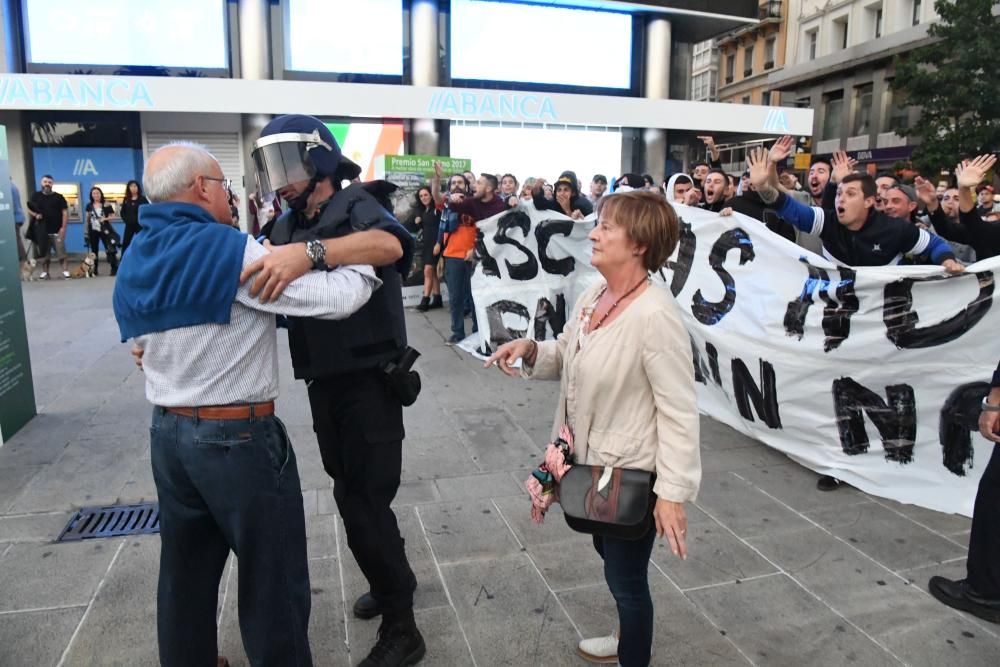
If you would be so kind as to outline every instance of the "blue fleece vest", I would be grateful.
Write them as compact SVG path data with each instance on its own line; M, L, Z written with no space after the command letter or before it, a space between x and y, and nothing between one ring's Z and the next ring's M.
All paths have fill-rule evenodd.
M224 324L229 322L230 312L238 287L246 244L246 235L230 226L217 222L204 208L188 203L168 202L145 205L139 209L140 230L130 244L120 266L113 296L113 308L120 330L122 342L140 335L208 323Z

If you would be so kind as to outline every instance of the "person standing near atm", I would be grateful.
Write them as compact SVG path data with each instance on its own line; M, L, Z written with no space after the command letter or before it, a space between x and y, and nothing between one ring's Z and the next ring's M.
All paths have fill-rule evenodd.
M86 228L85 239L95 257L94 270L94 275L99 275L99 244L103 242L107 260L111 267L111 276L116 276L118 268L118 249L119 243L117 234L111 225L110 218L114 213L113 207L106 200L102 189L98 187L92 187L90 193L90 200L85 208L86 220Z
M42 176L40 183L42 189L32 194L27 204L32 223L30 227L29 236L36 246L36 257L42 260L43 268L40 279L49 280L50 254L53 248L62 269L62 276L65 280L70 277L65 247L65 237L68 221L68 204L63 195L53 190L54 178L47 174Z
M139 231L140 227L138 220L139 207L149 203L148 199L144 196L140 184L135 180L130 180L126 186L125 196L120 208L120 215L125 227L122 248L122 257L135 234Z

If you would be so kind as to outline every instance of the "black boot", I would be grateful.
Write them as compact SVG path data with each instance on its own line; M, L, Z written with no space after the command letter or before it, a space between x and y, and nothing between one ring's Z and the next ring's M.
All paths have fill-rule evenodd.
M416 307L416 310L420 312L425 312L429 309L430 305L430 301L428 297L424 296Z
M438 309L443 307L442 296L441 294L436 294L432 296L429 306L429 309Z
M423 657L426 651L424 640L417 627L410 610L409 615L394 620L384 619L378 631L378 640L367 657L359 663L358 667L398 667L417 664Z
M372 619L382 614L379 604L370 593L365 593L357 599L353 606L353 613L355 617L364 620Z
M111 276L116 276L119 264L118 259L117 253L110 253L107 258L111 268L110 273Z
M839 489L842 483L839 479L828 475L824 475L819 478L817 482L817 489L824 491L833 491Z

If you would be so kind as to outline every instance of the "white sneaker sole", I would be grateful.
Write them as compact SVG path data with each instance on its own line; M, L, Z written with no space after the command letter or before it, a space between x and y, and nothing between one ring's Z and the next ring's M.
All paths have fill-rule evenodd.
M595 664L618 664L618 659L617 655L603 657L590 654L577 647L577 653L580 657L589 662Z

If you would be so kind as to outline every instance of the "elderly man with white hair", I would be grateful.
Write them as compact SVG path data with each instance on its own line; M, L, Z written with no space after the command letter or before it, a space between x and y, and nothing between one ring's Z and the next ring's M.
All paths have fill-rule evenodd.
M240 286L240 271L270 251L232 226L224 175L217 160L201 146L181 142L162 147L150 157L142 180L152 204L140 208L140 227L119 270L113 301L122 340L134 339L136 356L145 374L147 399L154 405L151 428L151 462L160 506L161 546L157 614L160 664L208 667L227 664L217 653L216 613L219 582L230 550L239 558L239 615L244 647L252 665L311 665L311 656L307 633L310 605L304 514L296 459L284 427L273 411L278 390L275 314L341 319L361 308L380 284L370 266L343 266L332 270L311 272L290 284L276 299L264 304L250 296L252 281Z

